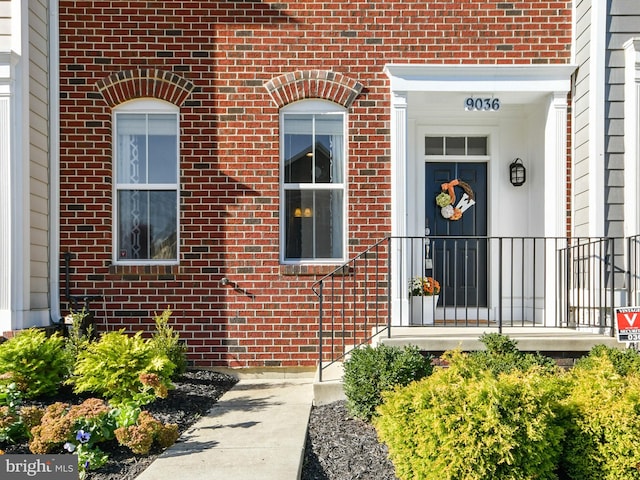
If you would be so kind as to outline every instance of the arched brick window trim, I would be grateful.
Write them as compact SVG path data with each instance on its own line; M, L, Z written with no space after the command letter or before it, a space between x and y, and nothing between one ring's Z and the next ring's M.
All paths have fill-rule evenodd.
M180 107L196 87L192 82L172 72L155 69L124 70L113 74L98 82L97 87L103 97L111 108L130 100L140 98L154 98L164 100Z
M279 108L299 100L313 98L330 100L343 106L348 109L363 89L362 84L339 73L322 70L312 70L308 71L298 71L282 75L271 80L264 85L273 100Z

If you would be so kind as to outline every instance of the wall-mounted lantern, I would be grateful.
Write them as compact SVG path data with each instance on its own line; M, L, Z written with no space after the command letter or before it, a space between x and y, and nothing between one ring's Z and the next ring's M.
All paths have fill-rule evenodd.
M513 186L520 186L524 184L526 180L526 170L520 158L517 158L509 165L510 181Z

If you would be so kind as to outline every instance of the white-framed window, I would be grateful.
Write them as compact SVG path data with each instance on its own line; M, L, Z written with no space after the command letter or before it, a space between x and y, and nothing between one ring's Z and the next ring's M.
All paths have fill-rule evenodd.
M113 259L115 263L154 264L162 263L169 264L178 262L179 252L179 108L162 100L141 99L128 102L115 108L113 112L114 139L113 143L114 161L114 206Z
M337 263L345 261L346 249L346 150L346 109L332 102L319 100L305 100L284 107L281 111L281 163L280 167L281 189L281 262L286 263Z

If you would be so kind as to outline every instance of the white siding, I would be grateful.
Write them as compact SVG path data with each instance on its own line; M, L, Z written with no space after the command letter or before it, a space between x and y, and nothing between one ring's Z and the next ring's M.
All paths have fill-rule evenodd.
M48 226L49 191L48 187L49 167L49 117L48 104L49 86L48 72L49 68L48 2L44 0L30 0L29 7L29 117L30 157L30 236L31 240L30 251L31 286L30 299L32 310L39 310L48 308Z
M6 52L10 51L11 39L11 4L10 0L0 0L0 51Z
M590 95L589 86L591 30L591 0L577 0L576 5L576 62L579 66L576 77L573 95L573 175L572 195L573 207L573 226L575 235L588 235L589 229L589 133L589 113Z
M605 200L607 208L606 233L611 236L622 236L624 232L624 217L623 213L624 201L623 195L624 185L624 74L625 63L623 44L631 38L640 36L640 0L611 0L609 11L610 19L608 23L607 42L607 66L606 79L607 111L605 141L606 149L606 181Z

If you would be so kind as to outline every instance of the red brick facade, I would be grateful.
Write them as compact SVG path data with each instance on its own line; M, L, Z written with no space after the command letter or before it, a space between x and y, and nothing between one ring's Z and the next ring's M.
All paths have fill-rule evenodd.
M329 267L284 266L279 264L279 108L297 99L321 97L349 107L348 126L349 257L390 233L390 199L389 86L382 68L388 63L542 64L570 62L571 10L570 1L523 1L499 2L486 0L313 2L233 1L60 1L61 119L61 252L72 252L71 293L103 294L103 300L94 304L99 329L152 329L154 313L170 307L178 331L188 344L190 359L198 366L264 367L309 366L316 362L317 301L309 286ZM180 107L181 252L179 266L112 266L112 108L125 101L146 96L164 99ZM227 277L251 295L219 284L220 277Z

